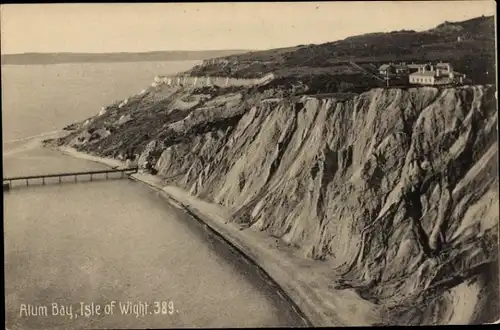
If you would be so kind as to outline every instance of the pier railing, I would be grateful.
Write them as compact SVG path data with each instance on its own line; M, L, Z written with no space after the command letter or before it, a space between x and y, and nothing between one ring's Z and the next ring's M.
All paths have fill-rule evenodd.
M92 181L96 176L100 174L104 174L105 180L109 178L110 174L115 173L119 173L121 174L120 178L124 178L124 177L138 172L138 167L134 167L132 168L113 169L105 170L88 171L80 172L73 172L50 174L37 175L23 176L11 177L3 178L3 186L4 190L10 188L15 181L23 181L26 183L26 187L30 185L30 181L37 180L41 180L41 182L44 186L46 183L46 179L53 178L58 178L59 183L63 183L62 178L67 177L74 177L74 182L78 182L78 178L86 176Z

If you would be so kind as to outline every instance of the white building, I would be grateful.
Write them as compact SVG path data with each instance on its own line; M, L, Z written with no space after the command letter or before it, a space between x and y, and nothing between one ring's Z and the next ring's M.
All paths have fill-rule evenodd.
M454 83L458 82L463 83L465 75L459 73L454 71L452 67L449 63L439 63L435 65L429 64L423 65L419 67L417 72L411 73L409 76L409 84L432 85L441 85Z

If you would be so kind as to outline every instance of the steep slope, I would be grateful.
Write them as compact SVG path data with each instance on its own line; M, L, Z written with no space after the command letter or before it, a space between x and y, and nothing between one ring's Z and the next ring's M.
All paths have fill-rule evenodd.
M473 323L498 320L498 167L498 115L493 87L477 85L442 89L427 87L400 89L374 89L351 98L321 97L283 97L282 91L273 89L221 88L186 89L160 86L104 109L100 115L73 127L76 131L56 142L98 155L122 158L127 154L137 154L140 166L147 160L152 162L166 182L177 185L204 199L225 205L233 211L233 220L281 239L303 256L330 265L332 284L338 288L354 288L361 296L387 308L387 324L423 324Z

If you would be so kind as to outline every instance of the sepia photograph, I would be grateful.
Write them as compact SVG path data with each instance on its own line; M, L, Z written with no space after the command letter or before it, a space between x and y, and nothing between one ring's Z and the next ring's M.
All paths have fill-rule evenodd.
M5 330L321 327L500 324L498 123L496 3L491 0L435 1L213 2L127 3L41 3L0 5L4 277Z

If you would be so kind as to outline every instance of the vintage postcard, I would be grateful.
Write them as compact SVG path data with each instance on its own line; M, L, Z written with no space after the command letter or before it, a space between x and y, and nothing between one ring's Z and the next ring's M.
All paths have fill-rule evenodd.
M330 1L326 2L6 4L0 6L5 306L5 329L76 329L213 328L482 324L500 321L499 282L499 225L498 130L495 1Z

